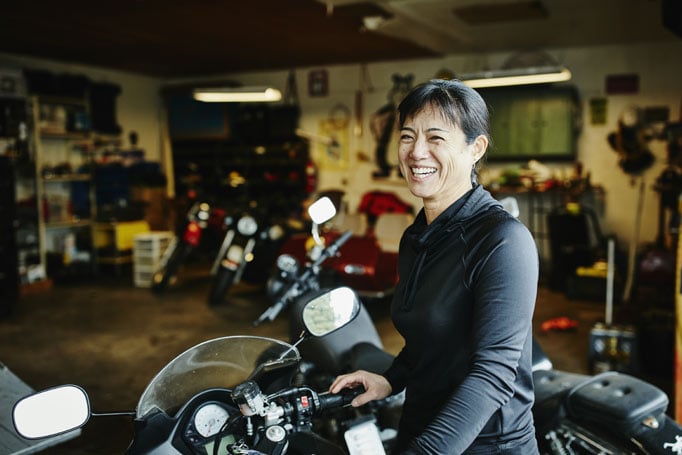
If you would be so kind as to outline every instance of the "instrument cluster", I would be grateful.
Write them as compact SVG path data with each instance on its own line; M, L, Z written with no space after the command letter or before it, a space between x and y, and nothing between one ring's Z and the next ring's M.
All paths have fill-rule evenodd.
M189 443L201 453L213 453L213 446L215 442L216 436L225 426L230 416L230 411L226 405L217 401L210 401L201 404L194 412L187 425L183 435L185 440ZM230 437L229 440L221 439L221 445L234 443L234 438Z

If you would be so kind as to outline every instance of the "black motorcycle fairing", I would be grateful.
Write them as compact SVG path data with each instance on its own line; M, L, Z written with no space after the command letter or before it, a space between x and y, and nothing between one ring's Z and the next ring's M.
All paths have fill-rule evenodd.
M383 349L383 345L369 313L363 304L358 315L352 323L322 338L309 338L298 346L302 356L307 359L315 359L315 366L327 374L336 375L349 371L349 364L352 346L359 343L365 343L373 345L380 350ZM318 291L313 291L295 300L290 310L290 339L297 339L304 327L302 319L302 308L312 295Z
M241 415L232 397L231 388L248 380L256 381L263 390L271 390L276 387L286 387L301 360L298 350L290 344L275 339L253 336L230 336L209 340L194 346L179 355L169 363L153 378L140 398L136 412L134 441L129 450L129 454L148 453L190 453L204 455L211 452L216 440L222 447L237 441L230 430L223 432L215 428L202 436L201 431L195 427L195 417L198 410L209 404L223 413L225 421ZM241 425L233 428L235 434L245 434Z
M339 446L313 432L307 431L302 431L291 435L289 442L293 453L301 455L317 454L334 455L345 455L346 452Z
M218 403L227 410L230 416L239 414L239 410L232 400L230 389L215 388L203 391L195 396L176 412L169 414L160 410L153 411L144 418L138 418L134 420L134 438L126 453L130 455L143 454L166 453L177 451L177 453L191 453L203 455L207 454L207 447L218 438L230 438L228 434L217 435L206 438L201 436L193 425L193 421L198 409L207 403Z
M364 370L378 374L383 374L391 365L395 357L382 349L373 343L363 341L353 345L350 351L348 363L351 371L358 370Z
M232 387L254 377L255 372L264 372L299 364L300 356L296 348L280 340L255 336L227 336L206 341L194 346L179 355L164 367L151 381L139 399L136 412L138 418L144 418L147 413L161 410L172 416L201 391L224 387ZM174 390L174 394L169 394L167 390Z

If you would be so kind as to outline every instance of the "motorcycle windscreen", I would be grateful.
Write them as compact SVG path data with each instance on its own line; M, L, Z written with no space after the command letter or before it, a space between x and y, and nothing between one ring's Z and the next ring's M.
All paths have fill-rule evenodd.
M154 410L160 410L171 416L192 397L202 391L213 388L231 388L251 378L254 373L295 364L301 359L298 350L289 344L278 340L255 336L229 336L206 341L191 348L179 355L163 368L152 380L143 393L138 403L136 414L139 419Z

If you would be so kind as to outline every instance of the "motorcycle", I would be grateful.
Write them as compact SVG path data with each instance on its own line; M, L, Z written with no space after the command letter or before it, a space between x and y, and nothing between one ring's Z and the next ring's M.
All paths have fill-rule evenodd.
M336 207L329 197L323 196L308 207L308 214L312 222L311 227L311 238L314 242L308 253L308 260L303 267L295 256L287 254L280 254L276 261L276 275L269 279L267 285L267 294L273 302L253 323L255 327L265 321L273 321L284 309L289 307L296 299L308 292L320 289L320 274L322 263L336 256L342 246L352 235L352 231L347 231L341 234L326 247L326 241L320 237L319 226L333 218L336 214Z
M175 279L180 268L187 260L191 252L199 247L205 231L224 231L226 221L226 213L224 209L215 206L204 200L195 200L188 211L183 225L164 252L152 277L151 284L151 290L157 293L164 291Z
M258 336L231 336L208 340L189 349L167 364L152 380L141 395L135 411L98 414L91 410L87 392L75 385L64 385L42 391L20 399L13 407L12 416L15 429L23 438L38 439L52 436L83 427L91 417L120 415L133 417L133 438L127 450L129 454L153 453L206 455L267 454L339 454L384 453L376 426L369 420L357 417L358 410L347 405L361 390L352 390L337 394L319 391L296 381L301 356L296 346L308 339L326 337L350 323L360 314L360 304L356 293L349 288L341 287L318 293L305 304L301 315L306 332L293 344ZM347 423L342 436L335 440L322 438L316 430L319 419L330 416Z
M194 201L187 214L185 224L166 249L152 278L151 290L157 293L165 290L175 279L181 266L186 262L190 254L202 245L207 249L221 242L210 269L211 283L208 299L208 305L216 305L222 303L230 287L244 279L250 282L265 282L269 271L275 259L273 252L278 250L289 234L297 229L296 223L288 217L273 215L273 211L258 207L254 201L243 202L244 209L236 209L230 212L207 201Z
M230 216L226 218L227 229L222 242L211 269L212 282L209 293L208 304L212 306L222 303L231 286L241 281L243 277L252 282L265 282L267 278L267 272L275 260L275 254L292 230L296 229L287 217L273 215L273 211L268 208L260 208L252 202L248 209L238 212L238 216Z
M289 321L290 339L294 340L306 329L300 313L310 297L324 287L320 276L324 262L335 257L347 239L351 238L352 232L347 231L329 244L325 244L319 232L319 226L333 218L336 213L336 205L327 197L322 197L309 207L308 213L312 223L310 236L315 242L310 251L310 260L302 265L293 257L285 254L278 257L277 262L278 275L269 281L268 288L273 303L253 322L255 326L267 321L272 321L283 311L289 308ZM380 374L387 370L394 359L392 355L383 350L383 344L370 315L361 301L359 313L352 323L325 337L309 339L299 345L299 349L306 361L302 363L301 372L307 383L321 389L327 389L337 375L360 369ZM401 393L368 404L367 407L380 429L382 440L389 451L395 440L396 431L405 395Z
M614 371L610 371L592 376L555 370L535 339L533 347L535 400L533 411L536 428L536 438L542 455L640 454L682 454L682 427L665 413L668 405L668 397L662 390L636 377Z

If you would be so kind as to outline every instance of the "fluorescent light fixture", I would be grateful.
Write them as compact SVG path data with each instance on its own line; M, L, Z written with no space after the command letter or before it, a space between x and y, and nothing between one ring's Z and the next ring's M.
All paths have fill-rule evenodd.
M558 82L563 82L571 79L571 73L566 67L534 67L492 71L487 71L476 73L464 74L459 77L465 84L473 88L497 87Z
M282 100L282 95L279 90L269 87L237 87L233 88L222 87L204 88L193 90L193 99L205 102L275 102Z

